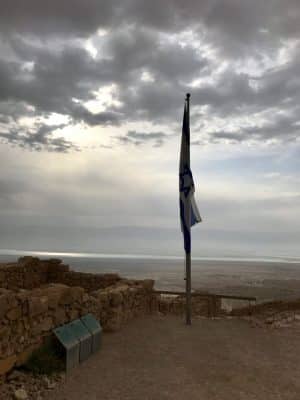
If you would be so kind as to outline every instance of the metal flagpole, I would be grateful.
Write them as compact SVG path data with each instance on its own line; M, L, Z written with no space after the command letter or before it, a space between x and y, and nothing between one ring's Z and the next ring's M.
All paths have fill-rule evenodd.
M184 106L184 110L182 130L179 171L179 197L181 229L184 238L185 260L186 301L186 324L191 326L191 311L192 307L191 300L191 226L202 221L199 211L196 204L194 196L195 188L191 169L190 168L190 94L187 93Z
M189 252L185 251L186 263L186 324L191 326L191 247ZM190 195L187 199L186 215L186 219L188 222L187 228L189 232L190 240L191 242L191 206ZM189 107L190 95L188 92L186 96L187 105L187 109L188 127L189 127L189 122L190 116ZM187 152L188 152L186 161L188 169L190 169L190 139L188 142L188 147ZM188 134L190 134L189 128L188 129Z

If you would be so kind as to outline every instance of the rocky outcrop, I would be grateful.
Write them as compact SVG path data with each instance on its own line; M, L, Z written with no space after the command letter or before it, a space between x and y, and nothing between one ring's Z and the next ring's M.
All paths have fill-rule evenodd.
M250 307L246 307L237 309L231 311L230 315L240 317L248 320L252 325L267 328L279 328L300 327L300 299L296 299L291 301L275 301L258 304Z

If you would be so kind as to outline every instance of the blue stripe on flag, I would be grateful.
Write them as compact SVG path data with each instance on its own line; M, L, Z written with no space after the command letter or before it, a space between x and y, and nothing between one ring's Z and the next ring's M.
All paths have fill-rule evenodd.
M190 253L191 249L191 238L189 229L187 227L185 219L184 209L184 205L182 200L180 200L180 213L181 223L184 239L184 248L187 253Z

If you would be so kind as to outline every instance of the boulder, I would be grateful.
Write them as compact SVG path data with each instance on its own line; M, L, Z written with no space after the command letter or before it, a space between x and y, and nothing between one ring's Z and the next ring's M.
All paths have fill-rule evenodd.
M28 395L26 391L27 390L20 388L22 389L19 389L15 390L14 395L14 399L17 400L25 400L29 399Z

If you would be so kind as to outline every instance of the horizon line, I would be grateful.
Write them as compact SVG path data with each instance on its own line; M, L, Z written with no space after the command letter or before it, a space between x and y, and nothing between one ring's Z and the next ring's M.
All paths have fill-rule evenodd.
M136 259L176 260L184 260L184 255L180 256L172 255L160 255L140 254L108 253L80 252L68 252L54 251L32 250L3 249L2 249L0 249L0 256L26 255L41 256L54 256L74 258L104 258L111 259L115 258ZM300 263L300 256L288 256L284 255L278 256L264 256L258 255L260 256L193 256L194 260L212 260L228 261L269 262L277 262Z

